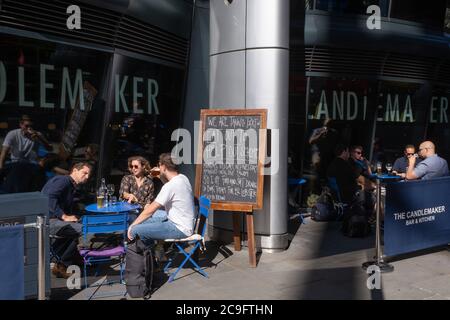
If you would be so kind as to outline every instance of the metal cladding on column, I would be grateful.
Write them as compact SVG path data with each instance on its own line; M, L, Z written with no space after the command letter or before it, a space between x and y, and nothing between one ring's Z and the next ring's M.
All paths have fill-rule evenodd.
M263 249L285 249L288 243L287 232L287 172L288 106L289 44L289 1L271 0L235 0L228 4L226 0L212 0L210 4L210 108L268 108L267 128L271 130L271 142L267 144L271 152L272 164L276 173L265 177L264 188L264 210L254 211L257 242ZM213 227L213 237L225 230L232 231L231 215L215 214L211 223Z

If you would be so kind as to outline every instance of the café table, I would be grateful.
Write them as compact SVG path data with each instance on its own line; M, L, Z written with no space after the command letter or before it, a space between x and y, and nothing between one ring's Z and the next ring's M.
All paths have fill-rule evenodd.
M119 202L112 204L107 205L109 206L98 207L96 202L85 207L85 210L92 213L115 213L128 212L140 209L142 207L138 204L131 204L127 202L123 201L119 201Z
M403 179L403 178L397 175L391 174L373 174L369 177L376 180L376 232L375 255L375 260L363 263L362 267L365 269L372 265L375 265L379 267L381 272L392 272L394 269L394 267L384 261L382 252L381 247L381 184L397 182Z

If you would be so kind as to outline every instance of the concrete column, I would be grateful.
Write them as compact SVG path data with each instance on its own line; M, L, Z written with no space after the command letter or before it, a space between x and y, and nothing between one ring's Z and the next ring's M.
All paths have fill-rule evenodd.
M210 108L221 109L235 108L239 109L268 108L268 128L272 130L272 137L268 147L272 152L271 156L278 159L278 170L270 176L266 176L264 182L264 210L254 211L256 240L258 247L270 250L283 250L288 246L287 225L288 218L287 209L287 157L288 123L289 30L289 11L290 1L270 0L211 0L210 5L210 81L209 98ZM215 212L209 222L209 233L212 238L227 240L231 239L232 223L231 213Z

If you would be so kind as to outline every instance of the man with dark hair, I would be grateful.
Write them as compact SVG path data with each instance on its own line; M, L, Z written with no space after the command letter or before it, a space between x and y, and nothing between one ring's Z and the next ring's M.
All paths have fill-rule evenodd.
M0 156L0 169L2 169L8 152L11 153L10 157L12 163L21 162L28 162L37 163L37 151L41 143L48 151L52 151L52 146L46 139L43 134L32 129L32 121L30 117L26 115L23 115L19 123L20 127L19 129L14 129L7 134L3 142L2 150Z
M358 189L358 186L356 180L358 176L356 172L352 167L348 161L350 156L349 152L348 147L342 145L338 145L335 150L336 157L331 163L327 171L327 176L335 178L338 186L340 195L342 202L349 204L352 202Z
M409 156L414 156L415 152L415 146L411 144L409 144L405 146L404 151L404 155L401 157L396 159L392 168L393 173L401 175L401 174L405 174L407 170L409 164L408 159ZM416 160L416 165L421 161L419 158L417 162Z
M178 168L170 153L162 153L159 158L159 173L162 181L167 181L163 186L156 198L151 204L147 204L142 212L130 226L128 232L128 238L131 240L138 236L147 246L153 246L154 240L175 239L185 238L193 234L195 216L194 209L194 200L191 185L187 177L178 172ZM159 210L162 206L166 210Z
M61 259L61 262L56 264L52 271L56 276L66 278L70 276L66 271L67 267L73 264L74 256L76 258L78 238L81 233L82 225L78 222L79 218L73 213L74 195L77 186L83 184L88 180L92 168L90 164L86 162L75 163L68 176L58 175L49 180L44 186L41 192L49 197L49 204L50 234L58 236L60 239L56 240L53 246L54 250Z

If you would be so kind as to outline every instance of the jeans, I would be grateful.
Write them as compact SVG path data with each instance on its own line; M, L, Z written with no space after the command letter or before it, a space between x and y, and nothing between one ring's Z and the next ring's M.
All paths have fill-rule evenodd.
M143 241L145 245L149 246L153 246L154 240L175 239L179 239L187 237L184 233L179 230L172 221L168 220L167 213L163 210L157 210L151 217L139 224L132 227L131 232L133 238L138 237Z

